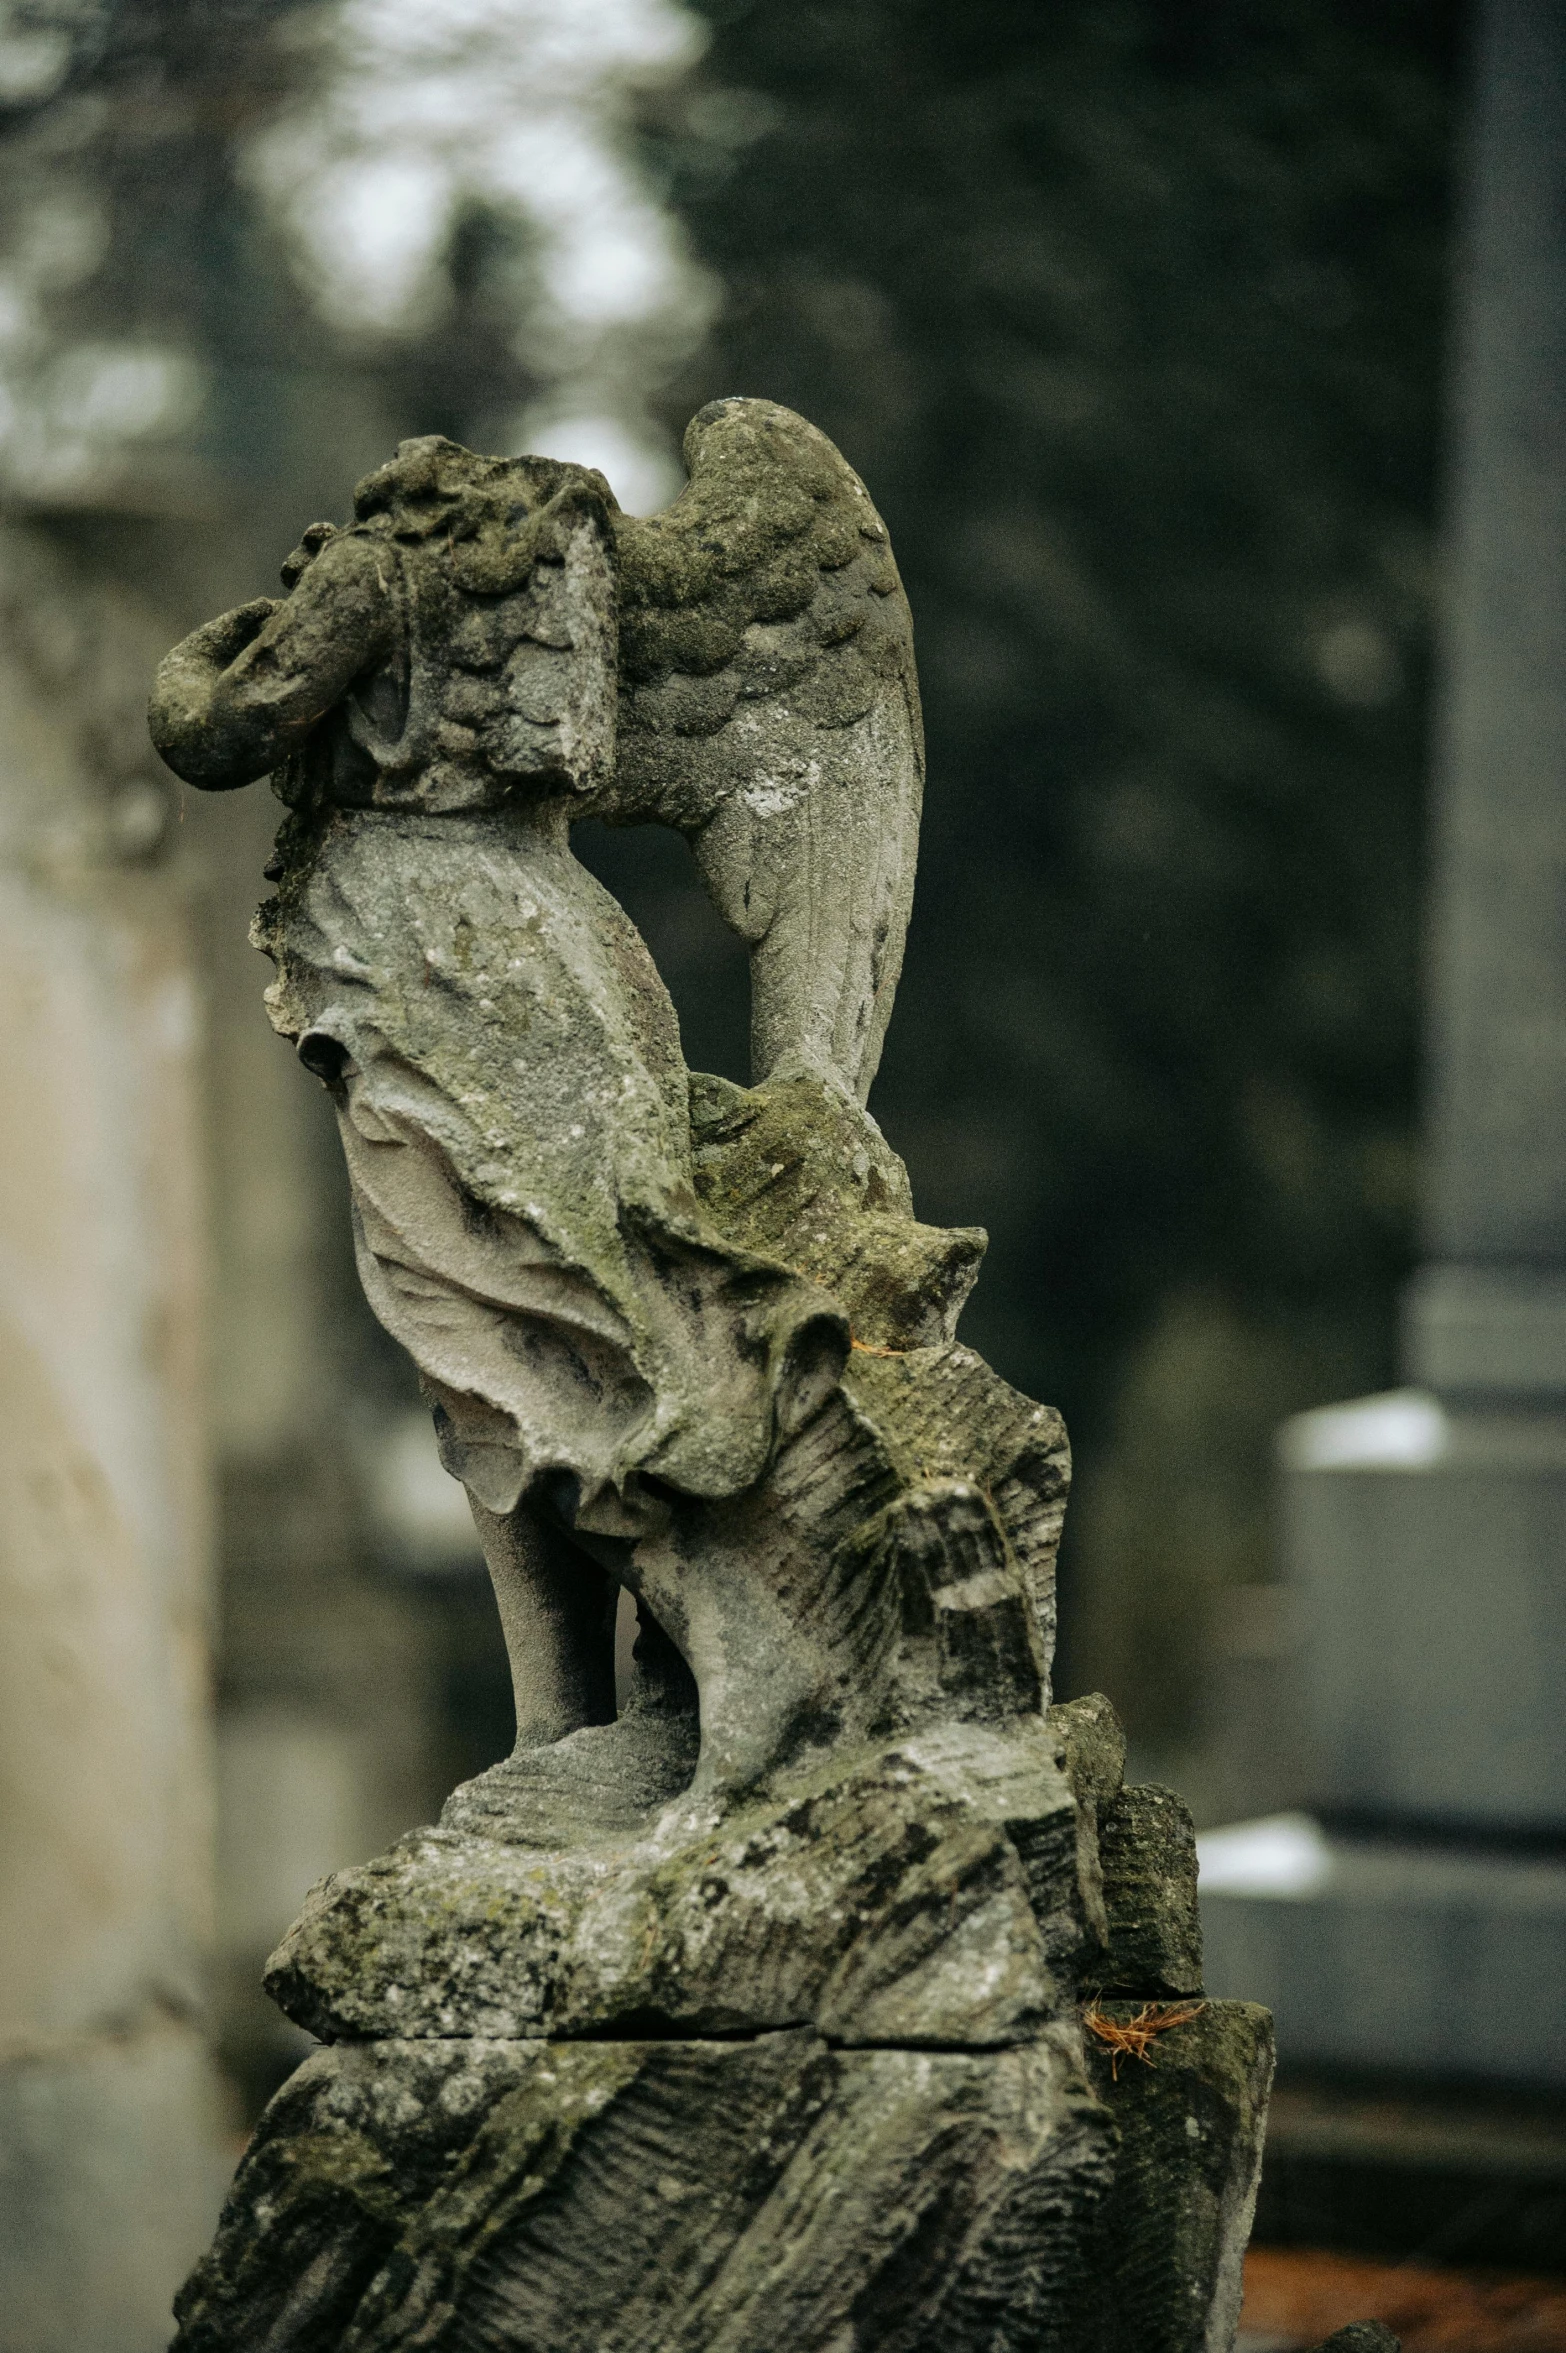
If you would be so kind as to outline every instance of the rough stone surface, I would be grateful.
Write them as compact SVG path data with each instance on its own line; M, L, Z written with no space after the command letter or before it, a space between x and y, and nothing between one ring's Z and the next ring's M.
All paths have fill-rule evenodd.
M1085 1914L1096 1946L1107 1952L1110 1935L1099 1840L1101 1814L1113 1803L1122 1786L1126 1747L1124 1734L1111 1705L1103 1695L1095 1694L1050 1708L1047 1725L1055 1740L1057 1763L1068 1779L1078 1812L1078 1870Z
M1195 1832L1189 1810L1175 1793L1152 1783L1121 1788L1099 1820L1099 1850L1106 1891L1108 1939L1105 1988L1140 1995L1184 1995L1200 1991L1202 1983L1202 1936L1198 1906Z
M1205 2353L1231 2342L1271 2050L1265 2015L1245 2005L1216 2005L1161 2039L1156 2066L1111 2075L1108 2060L1083 2063L1075 2030L1055 2026L1021 2049L998 2053L836 2049L805 2029L721 2043L672 2039L541 2044L479 2038L351 2043L317 2053L274 2100L242 2166L213 2249L180 2297L180 2353L406 2346L494 2348L496 2353L749 2353L757 2345L910 2349L975 2343L994 2353Z
M710 1804L675 1804L641 1842L540 1851L443 1832L416 1833L379 1862L334 1877L310 1902L270 1967L269 1991L298 2022L319 2035L553 2035L645 2029L697 2035L809 2024L839 2043L990 2046L1028 2040L1071 2005L1076 1962L1089 1936L1078 1878L1076 1811L1041 1728L1005 1737L981 1726L954 1725L790 1777L785 1794L725 1812Z
M639 523L584 469L415 441L358 489L351 525L312 527L283 573L288 595L209 623L168 657L153 703L156 740L192 783L223 790L270 768L289 808L256 938L277 964L272 1019L334 1096L366 1295L421 1368L446 1467L467 1486L514 1666L518 1746L388 1854L321 1883L270 1963L268 1990L326 2045L272 2104L241 2169L214 2249L181 2297L179 2352L448 2353L1091 2352L1121 2344L1215 2353L1229 2338L1269 2064L1260 2015L1221 2005L1163 2031L1147 2084L1083 2049L1083 1996L1184 1992L1200 1983L1191 1825L1168 1792L1123 1789L1124 1736L1101 1698L1050 1709L1055 1563L1070 1468L1060 1417L1009 1389L955 1333L985 1237L918 1223L904 1169L863 1106L894 991L912 879L922 761L908 619L883 529L857 479L814 428L765 402L724 401L691 426L691 485L666 515ZM570 854L570 818L588 812L683 830L723 914L752 943L754 1086L687 1073L673 1010L635 928ZM622 1590L639 1613L632 1690L617 1709L612 1644Z
M380 2043L320 2053L278 2097L243 2167L214 2249L180 2299L181 2353L213 2353L241 2342L270 2348L448 2346L522 2353L747 2353L758 2345L915 2347L937 2327L955 2343L1040 2347L1076 2284L1083 2218L1102 2195L1113 2163L1113 2127L1057 2038L1003 2055L834 2050L806 2031L736 2042Z
M1080 2353L1226 2353L1233 2342L1242 2296L1242 2267L1260 2176L1265 2115L1274 2057L1270 2016L1254 2004L1207 2003L1199 2015L1158 2035L1145 2061L1122 2058L1116 2082L1114 2054L1089 2038L1088 2076L1115 2112L1120 2142L1113 2184L1092 2225L1084 2279L1083 2315L1071 2343ZM1104 2003L1108 2017L1131 2016L1137 2005Z

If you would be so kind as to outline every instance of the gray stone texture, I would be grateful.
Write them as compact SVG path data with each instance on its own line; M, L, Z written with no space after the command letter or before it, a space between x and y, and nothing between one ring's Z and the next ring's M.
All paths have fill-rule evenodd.
M1270 2022L1254 2005L1209 2003L1200 2017L1159 2037L1154 2063L1112 2072L1107 2055L1084 2056L1074 2016L1005 2051L842 2048L803 2028L721 2041L429 2037L348 2042L314 2055L274 2100L240 2169L216 2243L179 2298L179 2353L455 2345L516 2353L794 2348L917 2348L972 2344L1024 2353L1096 2353L1135 2342L1140 2353L1218 2353L1232 2344L1271 2065Z
M855 1748L785 1777L775 1795L728 1807L695 1800L668 1806L634 1841L593 1841L551 1851L439 1831L414 1834L378 1862L332 1878L307 1907L271 1964L268 1989L296 2021L321 2036L622 2033L638 2022L688 2036L806 2024L837 2042L989 2047L1026 2040L1070 2003L1078 1960L1091 1941L1077 1878L1076 1816L1041 1724L1008 1736L956 1723L883 1749Z
M930 1738L945 1802L920 1785L918 1740L872 1762L853 1789L796 1771L773 1810L758 1802L651 1867L633 1851L555 1854L459 1837L437 1863L433 1833L373 1868L329 1881L274 1963L273 1991L340 2040L313 2056L271 2104L240 2170L214 2247L181 2296L179 2352L408 2345L524 2348L878 2348L974 2344L1063 2353L1223 2353L1232 2343L1272 2065L1271 2020L1252 2004L1208 2002L1120 2066L1080 2025L1081 1993L1103 1982L1106 1955L1081 1906L1081 1813L1067 1779L1067 1756L1113 1757L1114 1726L1103 1701L1085 1701L1008 1735L973 1727ZM1097 1865L1106 1918L1145 1918L1146 1851L1125 1837ZM578 1938L574 1978L551 1881L592 1874L602 1941ZM1165 1793L1130 1791L1126 1815L1167 1828ZM1167 1848L1192 1911L1195 1875L1183 1834ZM601 1999L616 1959L631 1963L612 2003ZM828 1884L846 1842L856 1869ZM1101 2005L1110 2019L1136 2015L1133 2000ZM582 2011L582 1984L599 1989L597 2015Z
M1075 2282L1080 2217L1111 2169L1109 2118L1051 2042L993 2059L965 2053L842 2052L801 2030L732 2043L378 2044L321 2054L279 2098L237 2188L246 2205L183 2301L182 2349L261 2340L276 2348L462 2344L517 2353L591 2353L608 2346L655 2353L747 2353L756 2345L917 2345L937 2318L954 2341L1019 2347L1047 2342L1052 2313Z
M1099 1825L1099 1846L1107 1909L1105 1987L1138 1995L1177 1996L1200 1992L1202 1984L1202 1935L1196 1897L1197 1881L1195 1834L1190 1812L1177 1794L1152 1783L1122 1788L1104 1813Z
M1209 2002L1197 2017L1157 2038L1148 2062L1122 2061L1116 2081L1112 2054L1093 2038L1088 2044L1090 2080L1114 2113L1120 2141L1112 2186L1093 2219L1082 2276L1083 2317L1073 2344L1102 2353L1165 2353L1165 2348L1201 2346L1205 2353L1229 2353L1242 2299L1242 2267L1260 2173L1264 2121L1274 2059L1270 2017L1254 2004ZM1105 2003L1104 2015L1134 2015L1131 2004Z

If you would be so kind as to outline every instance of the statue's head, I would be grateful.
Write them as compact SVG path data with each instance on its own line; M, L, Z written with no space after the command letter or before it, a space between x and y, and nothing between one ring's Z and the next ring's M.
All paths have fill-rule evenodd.
M357 484L353 499L355 519L362 524L383 517L396 537L418 540L436 533L459 540L472 537L488 525L515 526L569 488L586 490L611 512L619 509L603 474L565 461L530 456L498 457L480 455L438 434L403 440L392 459Z

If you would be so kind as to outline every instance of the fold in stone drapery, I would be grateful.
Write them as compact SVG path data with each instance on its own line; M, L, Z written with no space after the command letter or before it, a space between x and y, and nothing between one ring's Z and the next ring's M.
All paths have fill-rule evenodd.
M258 938L280 967L268 1000L274 1023L333 1089L352 1188L359 1271L376 1315L415 1358L439 1412L445 1461L485 1508L502 1513L542 1483L581 1528L633 1535L662 1513L656 1482L699 1497L739 1493L763 1473L778 1432L831 1387L847 1353L847 1325L829 1298L790 1270L731 1245L700 1213L692 1183L687 1086L673 1010L635 928L569 851L564 822L543 811L505 822L354 812L333 816L258 920Z

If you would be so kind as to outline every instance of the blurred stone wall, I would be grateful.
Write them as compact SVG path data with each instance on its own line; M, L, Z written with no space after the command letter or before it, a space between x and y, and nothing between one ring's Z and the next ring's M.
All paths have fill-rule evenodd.
M0 1428L0 2344L17 2353L149 2353L165 2341L169 2288L199 2248L220 2194L222 2117L208 2058L207 1977L212 1942L209 1672L211 1517L202 1345L207 1271L200 1079L201 1006L192 953L191 866L172 846L173 798L145 741L143 679L164 624L155 604L100 563L79 535L0 525L0 692L7 718L0 768Z

